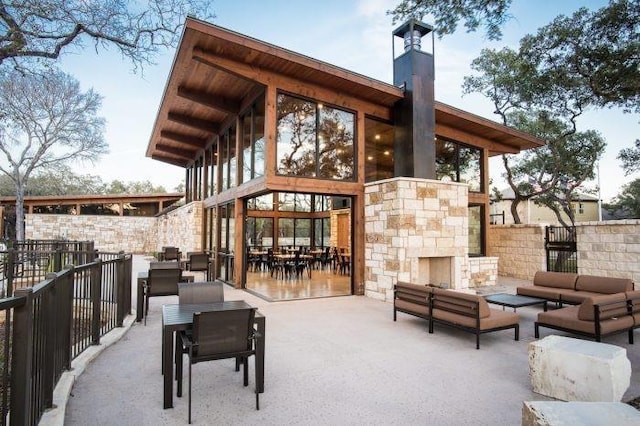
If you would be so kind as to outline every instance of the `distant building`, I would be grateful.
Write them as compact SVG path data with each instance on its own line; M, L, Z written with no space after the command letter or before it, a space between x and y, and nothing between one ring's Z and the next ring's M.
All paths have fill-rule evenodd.
M520 219L523 224L533 224L537 223L560 224L554 212L547 207L537 204L534 198L520 203L517 209ZM507 188L500 192L501 196L501 200L496 200L494 195L491 196L491 224L514 224L514 219L511 213L511 204L515 197L512 188ZM575 222L599 221L598 211L599 205L597 197L591 195L578 193L574 201L571 202L572 208L575 213ZM564 218L569 219L563 214Z

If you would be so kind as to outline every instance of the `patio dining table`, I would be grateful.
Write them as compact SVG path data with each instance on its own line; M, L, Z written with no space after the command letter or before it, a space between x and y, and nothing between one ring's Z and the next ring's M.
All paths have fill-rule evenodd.
M173 407L173 386L174 334L179 331L191 329L193 320L193 314L198 312L223 311L252 308L243 299L238 301L229 301L201 304L173 304L163 305L162 322L162 370L164 386L163 391L163 405L164 409ZM259 393L264 393L264 366L265 344L265 317L257 311L254 319L257 331L255 365L257 376L256 388Z

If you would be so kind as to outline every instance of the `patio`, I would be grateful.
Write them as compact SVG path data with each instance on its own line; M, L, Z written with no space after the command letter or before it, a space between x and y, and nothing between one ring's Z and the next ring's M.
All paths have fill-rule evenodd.
M400 313L395 324L392 319L392 305L366 297L354 296L269 303L246 292L225 286L225 300L246 300L267 317L265 393L260 396L261 410L255 411L253 365L251 359L249 388L242 387L241 373L235 373L233 360L205 363L194 366L193 423L198 424L434 424L520 424L522 401L548 399L532 392L528 376L528 343L533 341L533 321L541 307L526 307L518 310L521 316L520 341L515 342L510 331L482 335L482 349L476 351L473 338L469 333L437 325L434 334L428 334L426 321ZM152 298L147 326L135 322L120 341L104 350L77 379L67 406L64 425L102 424L138 425L187 424L187 397L174 398L174 408L162 410L162 377L160 370L161 304L177 303L177 296ZM624 401L640 396L640 354L626 340L626 333L605 339L606 343L616 344L627 349L633 372ZM136 256L133 273L146 268L146 260ZM502 280L500 291L515 283ZM543 337L552 333L543 330Z

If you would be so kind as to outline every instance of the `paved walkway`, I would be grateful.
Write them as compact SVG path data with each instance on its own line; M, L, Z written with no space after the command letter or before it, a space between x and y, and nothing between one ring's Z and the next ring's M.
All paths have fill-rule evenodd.
M249 388L243 388L241 373L234 372L233 361L225 360L194 365L193 423L202 425L217 424L341 424L520 425L523 401L548 399L532 392L528 376L528 343L533 341L533 321L540 307L528 307L517 310L521 315L521 341L513 341L513 330L482 335L480 351L475 349L475 337L471 334L436 324L434 334L428 334L427 321L398 313L398 322L392 322L392 304L357 296L269 303L245 292L225 286L225 299L230 300L243 299L256 306L266 317L266 360L265 393L260 396L261 410L255 411L253 367L251 362ZM132 425L187 424L187 398L174 398L174 408L162 410L162 377L160 370L161 304L177 302L175 297L153 297L147 327L136 322L119 342L109 347L89 365L76 382L67 406L65 425ZM625 333L605 340L627 348L633 371L631 387L625 395L624 401L640 396L640 351L627 343ZM514 282L502 280L496 291L513 289Z

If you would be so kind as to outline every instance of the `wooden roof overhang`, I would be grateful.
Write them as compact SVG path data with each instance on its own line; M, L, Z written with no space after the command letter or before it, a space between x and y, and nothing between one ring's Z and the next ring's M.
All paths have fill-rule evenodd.
M212 141L212 137L224 130L253 98L277 77L280 83L289 80L293 83L283 88L302 94L329 89L333 93L344 94L344 105L360 102L361 110L379 118L391 119L392 106L404 97L403 90L394 86L193 18L187 18L182 36L163 95L146 153L149 158L187 168ZM436 132L452 138L489 147L490 154L516 153L523 149L541 146L544 142L526 134L436 101Z
M289 89L304 94L304 87L327 89L367 105L364 109L390 119L390 111L394 104L404 96L403 91L399 88L332 65L246 36L193 18L187 18L183 34L166 86L146 154L148 157L186 168L202 148L206 148L212 137L221 131L240 113L244 103L273 81L273 75L296 82Z

